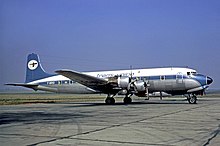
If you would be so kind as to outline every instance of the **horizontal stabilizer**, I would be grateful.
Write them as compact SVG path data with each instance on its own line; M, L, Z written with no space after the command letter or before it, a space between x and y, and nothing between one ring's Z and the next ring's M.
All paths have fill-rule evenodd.
M8 83L4 85L17 86L18 86L30 88L36 90L36 88L39 86L37 84L33 84L19 83Z

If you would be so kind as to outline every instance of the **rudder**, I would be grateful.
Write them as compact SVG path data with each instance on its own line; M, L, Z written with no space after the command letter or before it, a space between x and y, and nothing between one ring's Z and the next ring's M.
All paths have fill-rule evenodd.
M41 65L39 57L37 54L31 53L33 54L29 54L27 58L26 71L26 79L25 81L26 83L31 82L35 80L37 80L47 77L54 76L51 74L49 74L45 72Z

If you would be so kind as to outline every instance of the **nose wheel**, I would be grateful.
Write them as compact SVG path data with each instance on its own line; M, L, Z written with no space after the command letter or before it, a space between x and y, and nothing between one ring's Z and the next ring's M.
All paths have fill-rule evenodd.
M191 95L190 97L190 94L187 98L188 102L191 104L196 104L197 102L197 97L195 95Z

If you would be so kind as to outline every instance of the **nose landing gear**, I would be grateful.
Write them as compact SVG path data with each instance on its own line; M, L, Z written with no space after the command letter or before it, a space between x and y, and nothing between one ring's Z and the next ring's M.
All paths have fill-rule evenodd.
M187 98L187 99L190 105L191 104L196 104L197 102L197 96L195 95L191 95L189 94Z

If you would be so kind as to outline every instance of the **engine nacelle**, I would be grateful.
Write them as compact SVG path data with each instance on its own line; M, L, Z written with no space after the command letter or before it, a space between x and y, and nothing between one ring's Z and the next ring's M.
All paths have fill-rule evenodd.
M122 92L119 93L126 94L127 94L128 91L134 92L135 94L139 93L144 94L146 93L146 86L147 86L146 82L142 80L132 81L130 77L120 76L114 76L116 77L112 77L108 78L108 82L112 84L116 84L116 86L122 89Z
M125 89L120 91L119 90L118 95L124 95L128 94L128 93L127 89Z
M120 88L127 89L131 81L132 80L128 77L125 77L121 76L123 77L118 77L118 85Z
M116 76L114 77L110 77L108 78L108 82L112 84L117 84L117 86L123 89L126 89L127 91L129 84L130 86L131 79L129 77L121 76Z
M141 80L137 80L139 81L135 81L134 84L135 88L137 92L142 92L146 91L146 82L145 82Z

